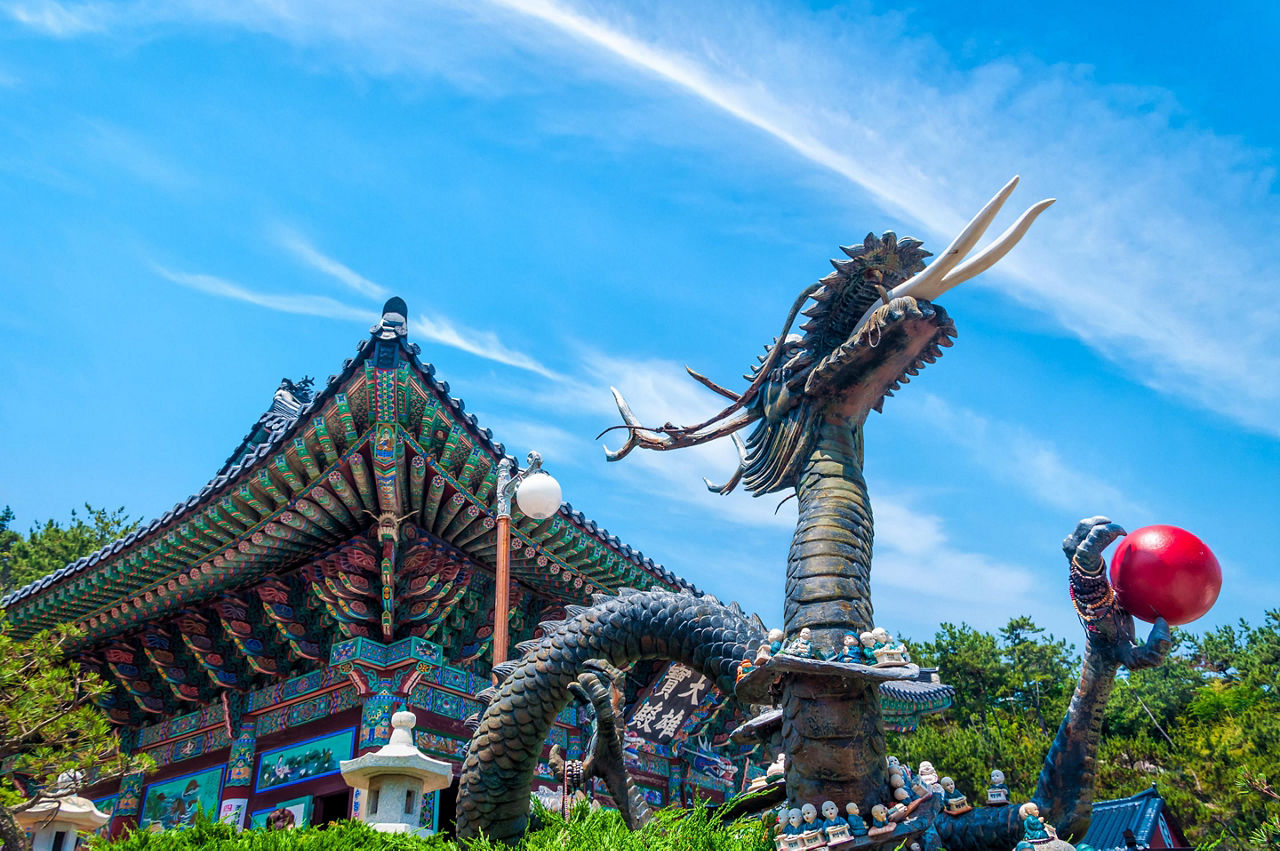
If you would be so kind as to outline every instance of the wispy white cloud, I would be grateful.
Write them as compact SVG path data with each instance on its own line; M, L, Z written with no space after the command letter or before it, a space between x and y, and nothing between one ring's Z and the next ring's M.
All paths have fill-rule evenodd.
M114 11L106 4L90 3L67 5L55 2L17 2L6 5L5 11L16 21L36 31L58 38L68 38L101 31L117 20Z
M152 267L160 275L171 282L212 295L240 301L276 311L335 319L367 321L376 314L373 308L356 307L324 295L306 294L272 294L251 289L232 281L213 275L175 271L153 262ZM495 332L471 329L457 325L445 317L420 314L410 321L410 332L415 338L430 340L482 358L531 372L553 380L563 380L561 376L534 359L505 345Z
M771 109L762 108L759 98L764 94L759 85L739 86L720 78L705 64L687 55L665 49L657 42L635 38L597 18L580 13L566 4L539 0L492 0L495 4L530 17L612 54L641 70L659 77L773 137L805 158L858 184L884 202L896 205L898 201L890 175L880 172L874 162L858 159L830 145L804 127Z
M582 437L557 426L520 417L482 412L475 412L478 419L500 436L509 454L523 462L525 456L530 450L539 452L549 467L580 466L588 456L582 451L590 446Z
M1047 506L1071 512L1077 511L1081 505L1093 505L1115 517L1149 516L1149 510L1094 473L1086 465L1069 461L1053 442L1018 425L993 419L924 391L914 391L896 396L894 402L899 414L916 422L929 423L930 433L938 440L960 448L992 477L1021 491Z
M440 315L432 316L420 314L410 321L410 332L416 338L425 338L480 357L528 371L553 380L562 380L563 376L545 366L535 358L513 349L503 342L499 335L493 331L465 328Z
M273 229L273 236L280 245L308 266L338 281L357 294L378 299L386 298L390 293L388 289L365 277L341 262L323 253L297 231L285 226L280 226Z
M334 319L367 321L370 315L369 311L347 305L327 296L302 294L273 294L256 291L221 277L205 274L175 271L154 263L152 268L162 277L172 282L210 295L244 302L275 311Z
M876 501L876 536L872 575L874 587L888 587L907 594L877 595L898 618L907 615L907 610L893 610L894 601L908 601L909 607L919 607L921 598L961 607L953 617L987 629L996 624L990 618L1002 617L1011 612L1032 610L1037 588L1037 571L969 549L951 540L941 517L915 509L905 501L882 498Z
M464 327L439 314L433 316L423 313L410 320L410 331L416 337L432 341L489 360L531 372L553 380L563 380L562 376L527 354L515 350L505 344L497 333L491 331ZM275 240L290 253L308 266L337 281L358 295L379 299L386 298L391 292L388 288L366 277L342 262L323 252L295 230L284 226L272 228Z
M1067 330L1153 387L1273 434L1280 433L1280 381L1236 381L1225 391L1227 376L1280 374L1280 357L1271 342L1280 332L1280 307L1270 292L1280 264L1280 249L1269 236L1280 226L1273 155L1188 122L1169 91L1099 83L1081 66L1046 66L1026 56L963 69L929 35L906 32L900 16L836 11L808 12L765 4L586 5L548 0L492 0L488 3L309 5L286 0L216 4L64 4L30 1L7 7L11 16L35 30L60 35L188 22L241 27L334 54L334 61L374 73L443 76L460 85L527 86L529 74L512 74L512 63L534 54L525 71L555 66L624 83L626 70L633 84L660 84L749 125L883 206L890 216L943 241L1015 170L1024 174L1025 200L1055 194L1060 201L1009 259L979 281L1055 318ZM693 145L743 148L742 135L726 140L683 121L676 127L653 123L652 132Z
M1063 200L991 282L1016 280L1008 295L1047 312L1104 355L1135 366L1136 377L1161 390L1228 414L1254 427L1280 434L1280 382L1237 383L1234 394L1223 394L1222 377L1246 368L1255 374L1280 374L1280 360L1270 342L1280 330L1280 314L1265 293L1279 257L1275 251L1204 252L1204 244L1240 244L1238 209L1251 209L1251 234L1261 238L1279 224L1272 189L1274 170L1267 154L1200 130L1175 126L1177 111L1168 92L1098 85L1078 69L998 62L961 75L935 43L895 32L893 24L862 14L854 27L830 15L811 19L742 8L728 20L720 14L655 8L648 18L542 0L494 0L694 96L768 134L806 159L853 182L888 208L938 235L949 236L1013 170L1023 171L1034 188ZM1206 288L1215 280L1230 280L1234 296L1255 296L1245 311L1237 299L1214 298ZM855 88L857 109L844 108ZM1243 240L1256 248L1270 240Z
M105 120L93 119L84 123L85 131L80 143L86 155L106 163L129 174L135 178L171 191L189 190L199 184L198 179L174 158L140 135L126 128Z

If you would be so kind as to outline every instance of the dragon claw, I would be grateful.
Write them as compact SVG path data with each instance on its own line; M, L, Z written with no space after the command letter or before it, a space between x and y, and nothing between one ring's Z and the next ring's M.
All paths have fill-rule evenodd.
M1118 537L1128 534L1120 525L1113 523L1106 523L1094 527L1081 545L1081 549L1093 555L1099 555L1113 541Z
M1081 520L1074 531L1063 542L1063 549L1069 561L1095 574L1102 566L1102 552L1117 538L1127 534L1124 528L1104 516L1099 515Z
M1169 625L1164 618L1157 618L1145 643L1140 645L1131 645L1124 663L1129 670L1138 670L1158 666L1167 658L1173 644L1171 631Z

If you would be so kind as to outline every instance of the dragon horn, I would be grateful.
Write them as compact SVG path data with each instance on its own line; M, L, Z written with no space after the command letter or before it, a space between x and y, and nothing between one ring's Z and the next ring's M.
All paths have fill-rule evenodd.
M1037 217L1057 200L1045 199L1034 205L1022 214L1018 220L981 253L958 266L943 278L939 294L974 277L989 268L1005 256L1022 237Z
M1014 224L978 255L964 262L965 257L974 247L1019 181L1016 175L990 200L935 262L918 274L894 287L887 295L888 299L909 296L919 299L933 300L955 286L981 273L1003 258L1022 237L1036 218L1056 200L1047 199L1037 203L1022 214ZM855 327L855 331L862 328L882 303L877 303L868 308Z
M926 292L964 259L981 238L1019 182L1019 176L1014 176L978 213L952 242L926 269L895 287L892 296L905 295L915 295L917 291ZM931 297L922 294L923 299Z

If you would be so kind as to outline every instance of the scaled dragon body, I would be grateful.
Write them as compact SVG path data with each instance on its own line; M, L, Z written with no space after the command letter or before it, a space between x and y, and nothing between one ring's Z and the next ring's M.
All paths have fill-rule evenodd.
M498 673L504 677L488 705L471 741L461 774L456 826L459 837L475 836L481 830L498 841L515 841L528 825L530 791L538 759L556 716L569 703L580 674L596 659L624 669L638 660L658 658L681 662L711 679L723 692L732 693L737 662L755 651L765 633L759 619L749 620L735 607L725 607L713 598L666 592L634 592L604 599L588 610L573 609L565 622L549 625L548 634ZM611 789L616 801L629 797ZM598 728L596 741L608 741Z
M794 488L800 512L787 563L784 627L789 638L808 627L815 647L836 647L846 632L860 633L874 626L869 588L873 531L872 511L862 471L862 426L870 412L951 344L955 326L933 299L997 262L1051 202L1034 205L984 251L966 259L1016 184L1015 177L928 268L919 241L886 233L844 250L832 273L802 292L742 394L733 392L690 370L694 378L731 401L719 414L693 426L644 428L615 389L628 438L609 460L621 459L634 449L671 450L731 435L740 449L741 467L718 491L724 494L740 484L757 496ZM735 685L731 672L763 639L763 627L710 599L675 594L633 592L578 613L530 650L496 691L472 742L461 778L458 830L463 837L482 829L498 839L516 839L527 824L528 788L551 721L569 699L569 684L594 657L622 668L636 659L660 657L685 662L746 703L759 703L761 695L775 694L782 709L776 731L787 757L786 790L792 805L829 800L858 802L862 811L890 799L878 683L888 675L859 665L797 664L779 656ZM1080 835L1087 824L1100 719L1118 665L1155 664L1167 650L1167 628L1158 626L1149 645L1134 650L1132 620L1098 584L1100 551L1119 531L1097 517L1068 539L1073 598L1090 628L1081 683L1047 758L1036 796L1043 813L1066 834ZM960 818L943 817L931 830L917 829L927 847L1008 849L1021 836L1015 808L978 809ZM802 311L807 318L798 335L789 332ZM735 432L754 425L745 442Z

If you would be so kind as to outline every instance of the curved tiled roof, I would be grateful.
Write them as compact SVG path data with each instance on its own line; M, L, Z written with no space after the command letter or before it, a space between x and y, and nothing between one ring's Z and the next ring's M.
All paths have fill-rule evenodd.
M1145 847L1161 829L1161 819L1165 820L1163 827L1168 836L1161 836L1161 847L1176 848L1182 833L1175 820L1169 818L1166 803L1154 784L1150 787L1130 797L1093 803L1090 825L1082 841L1091 845L1098 851L1123 851L1126 847L1124 831L1130 829L1136 838Z
M885 681L880 684L880 691L882 695L886 695L904 702L931 705L943 699L950 700L956 692L953 686L934 682L916 681Z
M232 485L237 485L268 456L278 452L334 397L368 359L381 333L386 340L387 328L381 322L371 327L371 336L359 342L356 357L345 360L339 373L330 376L324 388L305 404L285 426L272 431L265 440L245 450L254 433L252 429L231 457L244 453L234 464L224 469L200 490L136 531L9 594L0 600L0 608L8 609L36 598L44 592L97 565L157 539L161 533L228 492ZM396 337L402 352L451 411L454 420L465 425L468 431L488 453L497 458L507 457L504 444L495 441L491 430L480 426L476 416L465 411L465 402L451 395L448 382L436 379L434 366L419 359L420 347L408 341L402 330ZM613 535L566 502L559 513L576 527L665 584L698 593L694 586ZM512 458L513 467L520 468Z

